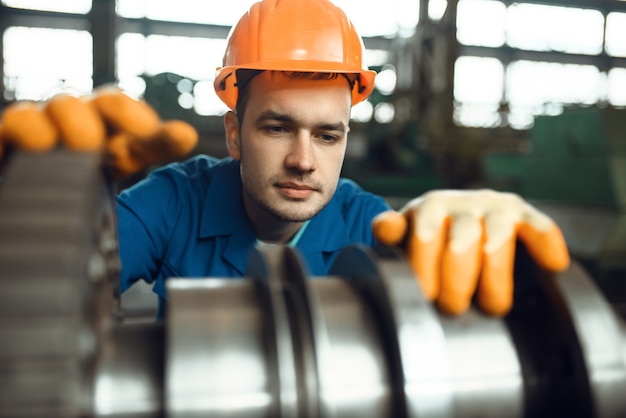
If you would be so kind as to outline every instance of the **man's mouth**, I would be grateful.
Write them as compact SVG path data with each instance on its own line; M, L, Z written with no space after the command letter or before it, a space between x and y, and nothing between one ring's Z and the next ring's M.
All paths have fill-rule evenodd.
M311 185L301 183L293 182L284 182L275 184L281 194L291 199L305 199L311 196L315 192L317 191L317 188Z

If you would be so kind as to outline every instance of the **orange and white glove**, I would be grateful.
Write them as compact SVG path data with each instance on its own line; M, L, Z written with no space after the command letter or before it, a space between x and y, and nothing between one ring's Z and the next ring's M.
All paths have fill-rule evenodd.
M513 274L516 239L522 241L537 264L544 269L557 272L566 269L570 261L568 250L562 232L552 219L515 194L484 190L459 191L443 190L429 192L407 203L399 212L389 211L382 213L375 218L373 224L374 235L381 242L388 245L403 245L408 259L427 298L436 302L442 311L451 314L460 314L467 310L475 293L480 307L487 313L493 315L504 315L511 309L513 298Z
M21 101L11 104L2 113L0 121L0 159L5 146L32 152L46 152L61 146L72 151L85 152L101 152L105 153L104 164L113 177L117 179L128 177L141 171L152 164L163 163L178 159L189 153L197 144L198 134L190 124L179 120L162 121L154 109L144 101L132 98L119 89L111 87L105 87L95 90L92 95L78 97L68 94L58 94L46 102Z

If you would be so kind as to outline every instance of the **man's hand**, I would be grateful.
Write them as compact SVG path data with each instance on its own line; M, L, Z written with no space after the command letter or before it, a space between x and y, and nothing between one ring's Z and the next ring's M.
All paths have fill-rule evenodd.
M390 211L378 215L374 220L374 234L380 242L390 245L401 244L427 298L434 300L445 313L458 314L467 310L476 291L480 307L486 312L493 315L505 315L512 307L515 244L517 237L523 242L538 265L550 271L562 271L569 265L569 255L565 241L559 228L551 219L515 194L497 192L489 190L461 191L432 191L407 203L400 212Z
M60 145L70 150L82 152L101 152L105 153L104 164L111 175L117 179L128 177L153 164L169 162L182 157L190 152L197 144L198 135L195 129L187 123L179 120L162 121L153 108L143 101L132 98L117 88L105 87L97 90L90 96L77 97L67 94L60 94L45 102L19 102L9 105L4 111L0 120L0 159L2 155L3 145L33 152L46 152Z

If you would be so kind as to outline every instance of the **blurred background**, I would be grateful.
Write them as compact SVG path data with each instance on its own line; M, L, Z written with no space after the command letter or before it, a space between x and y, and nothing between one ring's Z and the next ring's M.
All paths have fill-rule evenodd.
M334 0L346 12L364 38L369 66L379 72L375 90L369 100L353 108L350 139L343 173L371 191L384 195L395 206L430 189L487 187L519 193L555 218L562 228L573 255L586 266L620 312L626 312L626 32L626 0L539 0L514 2L507 0ZM216 97L212 85L215 69L220 65L228 30L251 5L251 0L208 1L204 0L0 0L1 108L16 100L44 100L61 91L89 92L97 86L114 83L153 105L164 119L177 118L189 121L198 129L201 139L195 152L224 157L222 117L226 109Z

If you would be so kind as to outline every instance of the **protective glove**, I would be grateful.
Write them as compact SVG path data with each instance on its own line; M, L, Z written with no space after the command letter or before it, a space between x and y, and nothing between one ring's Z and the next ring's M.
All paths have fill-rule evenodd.
M133 99L118 88L104 87L95 91L89 96L77 97L67 94L60 94L43 103L23 101L9 105L3 113L0 122L0 158L2 157L3 145L33 152L44 152L49 151L60 145L73 151L94 152L101 152L105 154L104 163L111 175L116 179L128 177L153 164L169 162L188 154L197 144L198 135L195 129L187 123L179 120L161 121L156 111L144 101Z
M557 272L566 269L570 261L566 244L560 229L549 217L532 206L517 195L486 190L466 191L443 190L430 192L407 203L399 212L389 211L380 214L373 221L374 236L381 242L388 245L403 245L408 259L427 298L435 301L444 313L459 314L467 310L475 292L480 307L487 313L493 315L504 315L511 309L513 296L513 273L516 238L522 241L537 264L544 269Z

